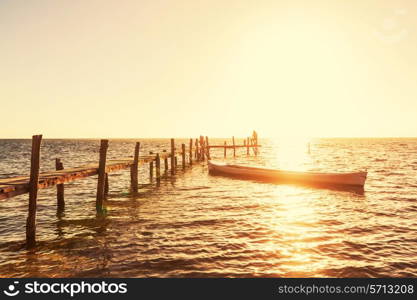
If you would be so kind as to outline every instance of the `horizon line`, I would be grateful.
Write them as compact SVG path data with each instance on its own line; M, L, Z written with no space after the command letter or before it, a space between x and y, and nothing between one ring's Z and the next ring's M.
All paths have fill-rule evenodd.
M258 139L328 139L326 138L333 139L396 139L394 138L403 139L416 139L417 136L337 136L307 137L293 136L263 137L262 136ZM44 140L99 140L103 139L114 140L122 140L145 139L172 139L170 138L179 139L190 139L195 137L181 137L177 136L175 137L49 137L43 137ZM32 137L0 137L0 140L30 140ZM232 139L233 136L227 137L213 137L207 136L211 139ZM234 138L239 139L246 139L247 137L234 136Z

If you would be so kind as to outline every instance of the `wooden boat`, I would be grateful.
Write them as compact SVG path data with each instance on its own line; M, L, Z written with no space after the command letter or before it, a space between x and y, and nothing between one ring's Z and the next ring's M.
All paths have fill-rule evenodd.
M307 172L288 171L265 168L243 166L239 165L234 165L218 162L208 161L209 174L230 176L260 180L265 180L280 183L302 183L316 185L331 185L348 186L363 187L367 177L367 172L341 173L329 173Z

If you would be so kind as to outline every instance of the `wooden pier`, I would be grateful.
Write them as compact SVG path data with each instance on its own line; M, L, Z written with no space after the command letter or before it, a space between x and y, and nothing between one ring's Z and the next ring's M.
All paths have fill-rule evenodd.
M57 186L57 211L65 210L64 184L73 181L92 176L98 175L96 195L96 209L98 214L102 214L105 200L107 199L109 187L108 178L109 173L125 169L130 169L130 189L133 194L138 194L138 168L149 163L150 176L152 180L155 172L157 185L161 178L161 160L163 160L165 175L168 176L169 166L171 176L175 176L178 165L178 156L181 156L181 168L185 169L194 165L199 162L211 159L210 149L224 148L224 158L228 149L233 149L233 155L236 156L236 148L246 148L246 154L249 155L249 148L253 149L255 156L258 152L259 145L256 131L251 138L245 139L243 145L235 145L235 137L232 138L233 144L228 146L226 142L222 145L209 145L209 138L201 136L193 142L190 138L188 150L185 143L181 144L180 151L176 148L174 138L170 142L170 153L165 150L159 153L150 153L146 155L140 155L140 143L136 142L132 157L107 160L108 140L100 140L99 162L65 169L61 158L55 158L55 171L39 173L42 135L36 135L32 137L30 176L22 176L0 179L0 200L28 193L29 194L28 211L26 226L26 247L30 248L36 246L36 226L37 194L39 189Z

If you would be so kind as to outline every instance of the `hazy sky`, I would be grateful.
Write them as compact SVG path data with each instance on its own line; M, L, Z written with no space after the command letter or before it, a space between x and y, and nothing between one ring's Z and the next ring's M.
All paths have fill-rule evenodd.
M64 137L187 137L202 134L212 136L245 136L256 128L261 136L417 136L417 1L369 0L346 1L328 0L235 1L161 0L144 1L136 0L0 0L0 100L1 118L0 137L27 137L42 132L45 138Z

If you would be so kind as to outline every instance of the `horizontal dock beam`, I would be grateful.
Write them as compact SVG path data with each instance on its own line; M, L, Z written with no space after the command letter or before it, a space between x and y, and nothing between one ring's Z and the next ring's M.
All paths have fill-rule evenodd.
M79 167L49 172L39 174L38 186L39 190L60 184L67 183L79 179L96 175L98 174L99 164L95 163ZM0 179L0 200L27 193L29 192L29 186L30 176L23 176L21 177L17 177L5 179ZM130 168L134 163L134 159L121 159L117 160L107 160L105 173L109 173ZM138 165L143 165L156 160L156 155L141 156L138 161ZM165 153L161 153L160 156L161 159L169 158L171 154Z

